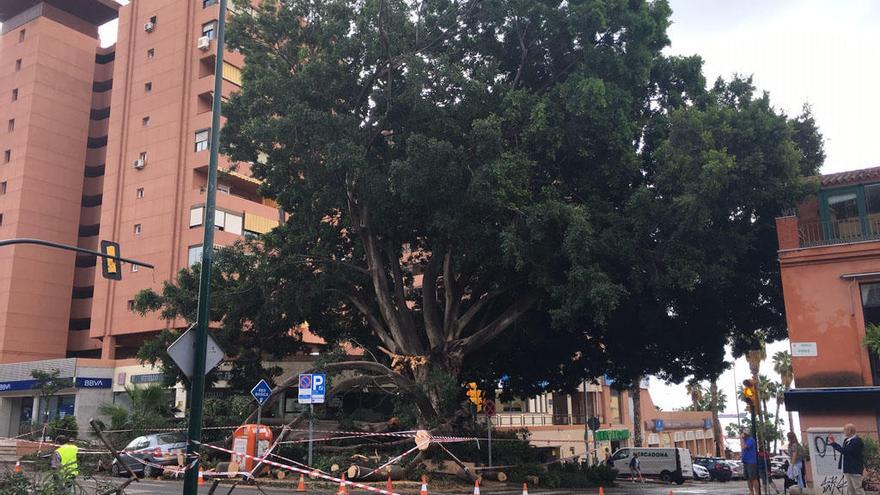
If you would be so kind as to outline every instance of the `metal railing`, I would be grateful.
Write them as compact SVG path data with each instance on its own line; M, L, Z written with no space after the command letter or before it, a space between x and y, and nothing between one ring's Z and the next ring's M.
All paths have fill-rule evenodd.
M866 217L820 222L798 222L799 241L801 247L809 247L841 244L874 240L880 240L880 215L873 215Z
M585 415L574 415L542 413L508 412L499 412L493 420L494 425L500 427L518 427L541 426L576 425L583 425L586 421Z

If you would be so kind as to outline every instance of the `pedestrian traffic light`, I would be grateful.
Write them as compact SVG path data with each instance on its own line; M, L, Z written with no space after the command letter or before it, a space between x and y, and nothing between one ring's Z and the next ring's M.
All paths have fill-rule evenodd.
M105 255L101 257L102 274L104 278L115 280L121 280L122 277L121 264L119 260L120 252L119 244L111 241L102 240L100 245L101 253Z
M466 393L469 398L470 402L475 405L477 412L481 412L483 404L484 396L483 391L479 390L475 382L468 382L467 385L467 391Z
M747 379L742 382L743 386L743 392L744 401L751 407L755 407L757 403L757 393L754 381L750 379Z

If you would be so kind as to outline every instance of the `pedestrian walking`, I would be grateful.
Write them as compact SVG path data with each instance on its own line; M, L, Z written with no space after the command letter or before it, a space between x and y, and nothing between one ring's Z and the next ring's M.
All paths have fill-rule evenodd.
M806 456L806 450L799 442L795 432L790 432L787 434L788 446L787 452L789 456L788 468L785 476L795 482L799 487L804 488L806 487L804 476L805 467L804 460Z
M643 483L644 481L640 468L640 462L637 453L633 453L633 455L629 463L629 466L631 474L631 478L633 483L635 482L637 477L639 481Z
M862 477L864 469L864 444L861 438L856 434L856 430L854 424L845 424L844 431L845 438L842 445L838 444L835 440L833 436L829 437L831 447L842 454L839 461L838 468L842 469L846 480L846 495L864 495L865 493L862 487Z
M751 434L748 430L743 430L741 436L741 460L743 464L744 477L748 481L749 495L759 495L760 491L760 483L758 474L757 457L757 446L755 441Z

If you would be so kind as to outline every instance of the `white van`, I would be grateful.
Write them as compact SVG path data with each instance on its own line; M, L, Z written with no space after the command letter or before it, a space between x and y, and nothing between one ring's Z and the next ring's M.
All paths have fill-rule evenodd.
M687 479L693 479L693 465L689 450L684 448L628 448L618 449L611 458L611 463L621 476L629 476L630 471L629 466L633 453L638 455L642 475L648 477L656 477L667 482L675 482L680 485Z

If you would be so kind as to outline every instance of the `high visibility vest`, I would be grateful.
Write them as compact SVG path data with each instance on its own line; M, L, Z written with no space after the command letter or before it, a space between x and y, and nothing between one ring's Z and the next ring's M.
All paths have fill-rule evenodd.
M72 444L66 444L59 447L56 451L59 454L61 467L58 469L61 473L69 477L79 476L77 456L79 450L77 446Z

